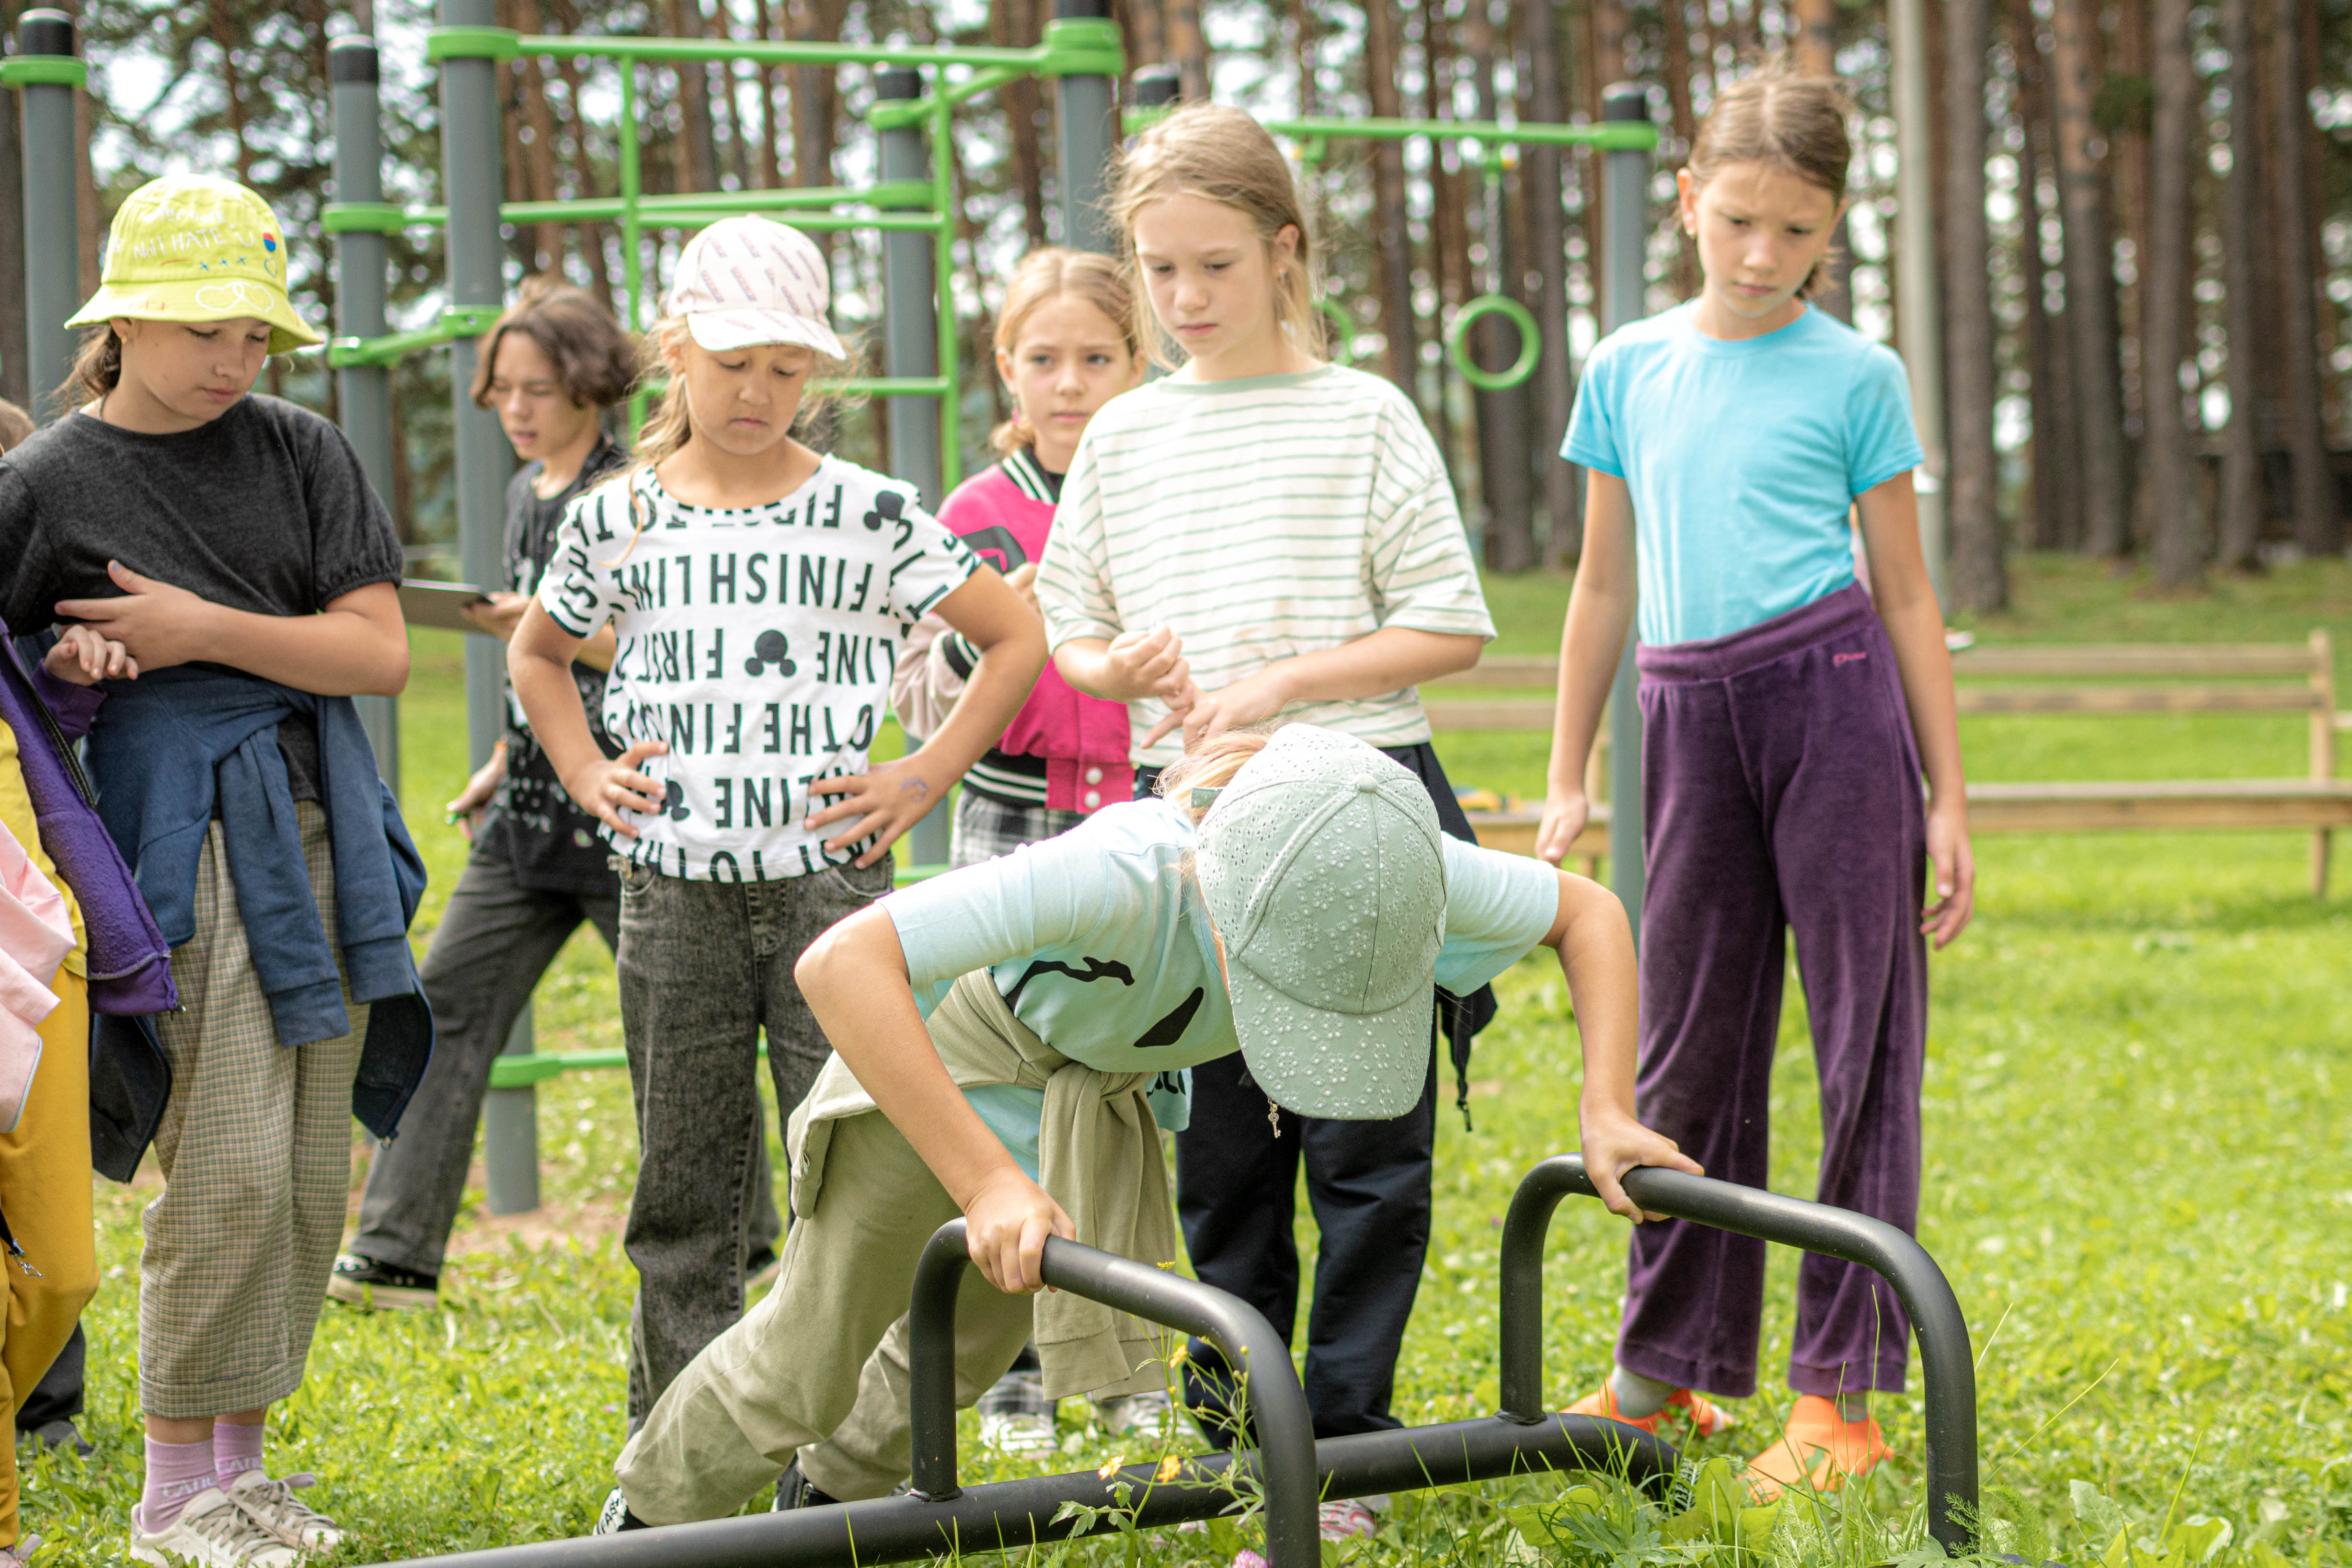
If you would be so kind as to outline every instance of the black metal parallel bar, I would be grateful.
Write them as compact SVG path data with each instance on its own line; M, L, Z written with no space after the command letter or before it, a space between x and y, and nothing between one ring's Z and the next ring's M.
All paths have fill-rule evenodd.
M1965 1318L1941 1270L1914 1239L1884 1221L1843 1209L1671 1170L1645 1166L1626 1174L1624 1189L1643 1209L1840 1259L1871 1269L1890 1282L1918 1338L1924 1389L1930 1534L1956 1554L1966 1543L1979 1492L1973 1361ZM1499 1367L1502 1420L1528 1423L1546 1419L1542 1406L1542 1249L1551 1216L1561 1199L1572 1194L1597 1197L1580 1155L1567 1155L1542 1161L1525 1176L1507 1215L1502 1240Z
M855 1568L920 1559L952 1551L972 1553L1017 1549L1116 1529L1107 1518L1087 1533L1051 1521L1066 1500L1101 1510L1132 1506L1139 1527L1163 1527L1234 1511L1244 1477L1264 1484L1252 1452L1189 1458L1172 1481L1158 1481L1151 1464L1129 1465L1107 1479L1091 1471L982 1485L938 1501L902 1496L778 1514L762 1514L594 1539L547 1542L415 1561L403 1568ZM1537 1427L1490 1418L1327 1439L1316 1446L1316 1495L1337 1498L1460 1484L1544 1471L1601 1469L1654 1487L1671 1480L1677 1458L1672 1446L1611 1422L1556 1416Z
M1264 1489L1268 1555L1272 1568L1316 1568L1320 1561L1313 1423L1284 1343L1258 1312L1227 1292L1157 1268L1055 1238L1045 1242L1042 1270L1046 1283L1145 1319L1213 1340L1235 1367L1249 1370L1248 1393L1254 1429L1261 1441L1255 1460ZM959 1496L955 1462L954 1308L969 1263L964 1221L957 1218L936 1231L919 1260L910 1306L910 1405L914 1492L919 1499L944 1501Z

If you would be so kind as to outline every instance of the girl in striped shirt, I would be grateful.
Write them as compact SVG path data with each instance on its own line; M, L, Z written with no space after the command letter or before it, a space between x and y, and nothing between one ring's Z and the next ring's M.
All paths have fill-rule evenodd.
M1113 400L1088 423L1074 458L1035 586L1057 669L1078 690L1128 703L1139 796L1200 737L1274 718L1307 720L1379 747L1422 779L1448 832L1472 836L1433 750L1415 683L1474 665L1493 631L1441 456L1410 399L1384 380L1325 362L1315 292L1316 249L1285 158L1264 129L1240 110L1201 103L1177 110L1139 138L1124 161L1113 208L1136 297L1136 334L1171 375ZM1198 1276L1248 1299L1286 1333L1297 1313L1291 1194L1302 1155L1322 1238L1318 1280L1346 1281L1345 1291L1317 1290L1305 1383L1320 1437L1390 1428L1394 1362L1421 1270L1429 1219L1434 1078L1415 1109L1393 1123L1339 1122L1278 1113L1234 1060L1196 1071L1192 1126L1179 1137L1179 1210ZM1214 1349L1196 1343L1187 1368L1187 1397L1214 1428L1234 1417ZM1448 1008L1458 1062L1481 1015ZM1333 1527L1368 1533L1371 1520L1349 1503Z

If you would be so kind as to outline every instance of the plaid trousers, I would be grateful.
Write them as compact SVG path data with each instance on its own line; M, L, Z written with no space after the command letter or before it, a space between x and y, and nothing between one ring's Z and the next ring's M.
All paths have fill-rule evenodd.
M173 1075L172 1098L153 1145L166 1189L144 1212L140 1336L142 1404L147 1416L195 1420L257 1408L291 1394L299 1383L344 1220L350 1184L352 1089L370 1011L343 995L352 1030L339 1039L282 1048L245 938L220 822L213 822L202 854L194 895L195 936L171 954L183 1010L158 1019L160 1038ZM323 930L337 931L334 871L322 808L296 802L306 862Z

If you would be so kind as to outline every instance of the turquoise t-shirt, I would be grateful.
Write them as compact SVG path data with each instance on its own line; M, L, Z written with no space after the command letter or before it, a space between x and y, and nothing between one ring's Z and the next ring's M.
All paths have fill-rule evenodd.
M1632 493L1637 528L1638 635L1643 643L1666 644L1723 638L1807 604L1855 580L1848 513L1852 499L1922 462L1901 359L1816 308L1765 336L1736 341L1708 338L1694 326L1695 301L1622 328L1599 343L1585 368L1562 454L1570 461L1625 479Z
M1194 831L1185 810L1154 798L1105 808L1066 833L899 891L884 901L900 939L919 1007L927 1017L960 976L985 967L1022 1022L1061 1054L1099 1071L1162 1073L1152 1098L1161 1126L1181 1129L1189 1108L1189 1069L1240 1050L1198 885L1181 873ZM1558 916L1559 875L1544 862L1447 839L1443 841L1448 895L1445 933L1435 971L1436 983L1459 996L1486 984L1541 942ZM1043 1091L992 1085L966 1092L977 1113L1034 1178Z

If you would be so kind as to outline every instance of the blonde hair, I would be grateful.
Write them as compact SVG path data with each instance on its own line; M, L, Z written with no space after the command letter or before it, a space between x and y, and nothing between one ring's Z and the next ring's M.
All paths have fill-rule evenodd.
M1756 162L1767 164L1826 191L1836 203L1845 201L1852 152L1847 122L1855 104L1846 88L1836 78L1801 75L1790 56L1782 51L1720 93L1695 137L1685 165L1696 185L1703 186L1729 165ZM1810 298L1828 285L1830 258L1827 252L1798 291L1798 298Z
M1141 353L1135 314L1135 299L1117 262L1098 254L1050 247L1030 253L1019 265L996 320L992 347L1008 357L1016 350L1021 330L1036 310L1056 298L1068 297L1093 306L1119 329L1131 361ZM990 435L991 447L1005 456L1034 444L1035 434L1017 407L1013 417L998 425Z
M1196 826L1206 814L1209 806L1193 807L1188 796L1193 789L1223 789L1245 764L1260 753L1272 739L1276 725L1264 725L1220 731L1192 743L1180 760L1164 770L1156 783L1156 792L1164 798L1176 800Z
M1234 208L1248 219L1269 251L1285 226L1297 230L1295 263L1277 277L1275 301L1277 326L1299 350L1318 360L1325 356L1324 323L1318 308L1318 261L1307 216L1286 157L1263 126L1240 109L1200 101L1178 109L1143 132L1119 159L1109 213L1119 234L1121 263L1133 300L1131 336L1145 345L1154 363L1173 370L1181 361L1151 310L1140 277L1134 242L1134 221L1139 210L1150 202L1176 195L1192 195Z
M647 523L639 512L635 479L639 473L653 468L687 447L693 433L685 374L670 367L673 355L682 363L687 344L691 341L685 318L668 315L656 320L642 340L641 363L647 378L667 373L668 382L659 402L640 428L627 466L606 483L619 482L626 487L633 528L627 546L616 560L599 563L611 568L627 559ZM803 392L792 428L794 433L851 402L847 393ZM812 350L811 383L820 375L845 379L852 371L853 363Z

